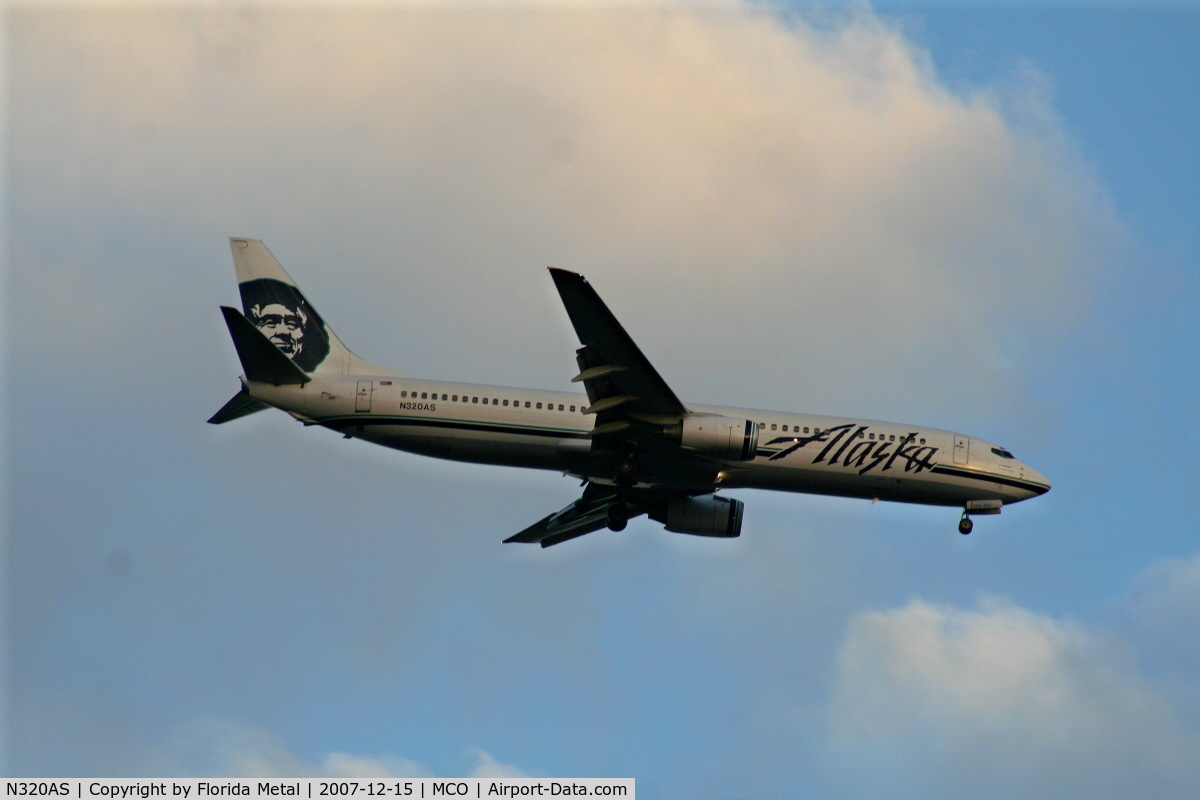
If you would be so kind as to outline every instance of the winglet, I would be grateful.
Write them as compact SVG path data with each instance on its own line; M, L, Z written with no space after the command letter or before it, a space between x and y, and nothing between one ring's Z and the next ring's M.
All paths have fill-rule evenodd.
M260 331L236 309L223 305L221 309L247 379L251 381L279 385L305 384L313 379L298 367Z

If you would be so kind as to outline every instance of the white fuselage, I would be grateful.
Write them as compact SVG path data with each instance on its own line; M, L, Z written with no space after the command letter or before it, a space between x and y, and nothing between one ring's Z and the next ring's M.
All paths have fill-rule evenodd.
M611 472L594 464L589 433L596 418L582 413L589 400L581 394L422 380L398 376L315 374L307 384L277 386L246 381L251 396L287 411L301 419L388 447L445 459L562 471L600 483L611 483ZM1007 505L1047 492L1050 483L1041 475L990 442L939 429L857 419L686 404L690 411L750 420L760 424L757 452L751 461L714 461L706 479L707 489L745 487L950 506L996 499Z

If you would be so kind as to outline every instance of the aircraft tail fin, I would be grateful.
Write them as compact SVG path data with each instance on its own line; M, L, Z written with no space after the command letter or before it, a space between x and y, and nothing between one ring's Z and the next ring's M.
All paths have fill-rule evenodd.
M290 277L259 239L231 238L230 242L241 296L244 318L300 370L309 373L368 374L399 374L359 358L346 348L303 295ZM234 324L226 314L226 318L232 333Z
M221 309L247 379L253 382L270 383L277 385L303 384L310 381L311 377L283 352L258 328L234 308L222 305Z

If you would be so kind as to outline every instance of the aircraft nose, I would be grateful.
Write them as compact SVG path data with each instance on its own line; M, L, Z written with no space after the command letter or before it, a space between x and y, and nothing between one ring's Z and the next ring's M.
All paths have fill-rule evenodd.
M1048 479L1044 475L1026 465L1026 479L1040 486L1035 490L1038 495L1044 494L1050 490L1051 485Z

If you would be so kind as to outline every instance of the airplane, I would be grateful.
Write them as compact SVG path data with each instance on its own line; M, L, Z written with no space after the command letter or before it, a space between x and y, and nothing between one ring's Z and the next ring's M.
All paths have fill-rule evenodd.
M922 426L848 418L702 405L680 401L583 276L557 268L548 269L582 346L575 351L579 372L570 381L582 384L585 394L415 379L362 360L344 346L260 240L230 238L243 309L220 307L243 370L240 390L207 422L221 424L275 406L306 425L317 425L379 445L428 456L475 463L555 470L582 481L582 497L504 540L547 547L605 528L623 530L630 519L643 514L673 532L725 539L740 536L744 506L740 500L717 494L726 489L752 488L963 508L957 530L969 535L973 516L999 514L1003 506L1047 493L1050 481L1002 447L964 434Z

